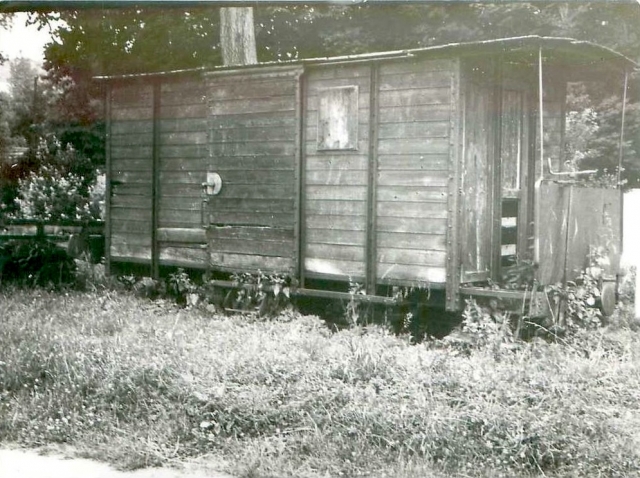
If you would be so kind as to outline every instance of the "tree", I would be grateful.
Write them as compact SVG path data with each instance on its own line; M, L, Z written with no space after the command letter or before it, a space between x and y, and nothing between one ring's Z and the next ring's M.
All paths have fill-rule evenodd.
M12 14L2 13L0 13L0 29L5 29L10 28L12 21L13 17ZM0 65L2 65L7 59L0 52Z
M254 25L253 8L249 7L224 7L220 9L220 42L222 53L223 65L245 65L257 63L255 34L254 31Z
M45 120L45 85L39 82L40 72L33 62L26 58L18 58L10 61L10 76L9 80L12 116L10 123L11 135L15 137L22 137L27 145L33 145L37 141L38 129Z

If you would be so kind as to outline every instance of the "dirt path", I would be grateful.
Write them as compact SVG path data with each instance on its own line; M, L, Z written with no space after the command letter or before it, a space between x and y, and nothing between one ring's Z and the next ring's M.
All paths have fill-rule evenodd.
M12 448L0 449L0 478L7 478L232 478L231 476L214 470L206 461L198 461L179 464L181 469L173 468L152 468L128 472L118 471L106 464L86 459L71 458L59 453L48 454L44 455L37 451Z

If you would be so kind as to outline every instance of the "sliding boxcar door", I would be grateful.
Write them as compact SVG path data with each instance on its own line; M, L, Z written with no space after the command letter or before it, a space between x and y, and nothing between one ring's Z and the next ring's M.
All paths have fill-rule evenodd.
M247 73L211 76L209 80L209 121L210 155L207 174L202 179L217 173L221 180L220 192L208 197L208 242L210 265L217 270L236 271L294 273L296 254L295 234L296 220L296 197L298 114L297 98L299 70L283 70L264 74Z

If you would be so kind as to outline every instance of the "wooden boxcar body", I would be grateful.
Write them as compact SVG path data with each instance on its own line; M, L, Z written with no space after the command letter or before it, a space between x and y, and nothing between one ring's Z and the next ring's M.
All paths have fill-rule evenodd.
M632 63L613 51L584 42L536 37L524 37L394 52L241 67L122 76L105 79L107 119L107 262L146 263L156 275L160 266L178 266L226 272L272 272L292 276L300 290L309 291L322 280L346 284L351 280L365 285L369 296L385 296L392 285L442 289L448 310L457 308L461 294L474 292L471 286L497 280L508 256L537 262L538 282L549 284L569 277L604 233L614 263L620 251L620 191L588 192L574 185L557 183L562 165L565 91L573 70L581 77L596 65L619 75Z

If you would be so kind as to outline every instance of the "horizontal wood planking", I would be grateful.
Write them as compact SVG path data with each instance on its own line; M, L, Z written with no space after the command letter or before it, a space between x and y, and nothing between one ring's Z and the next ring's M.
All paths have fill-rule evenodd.
M130 106L126 107L112 108L111 117L112 121L133 121L150 120L153 116L153 111L151 106L147 106L139 107Z
M324 80L326 81L336 79L348 79L360 77L368 77L370 74L370 65L327 65L320 67L309 67L308 73L309 77L318 80Z
M271 257L260 255L237 254L229 253L211 252L209 256L211 268L229 271L240 271L255 272L259 270L263 272L292 273L293 259L286 257Z
M290 111L268 111L266 112L256 112L248 114L233 114L217 116L210 118L210 124L213 131L228 129L233 129L242 131L248 128L295 128L295 119Z
M208 235L211 266L225 270L263 270L290 271L293 266L294 244L294 206L296 138L296 80L294 76L256 78L249 74L229 77L213 77L209 78L208 164L205 170L216 171L222 176L223 185L220 194L210 198L207 213L211 224ZM215 227L216 223L227 227Z
M111 181L115 183L117 188L118 184L116 183L139 184L151 184L151 170L122 171L117 165L112 165L112 176Z
M442 251L446 251L446 236L442 234L403 233L385 232L378 231L377 236L378 247L383 248L395 248L423 250Z
M112 109L117 109L123 107L137 106L135 107L146 106L151 108L152 104L152 87L149 82L140 81L134 83L117 85L112 88L111 93L111 103Z
M121 158L117 159L114 158L112 161L112 169L116 171L148 171L151 166L151 159L125 159Z
M426 266L405 265L395 264L379 263L377 267L377 277L381 280L397 280L411 282L421 282L426 284L430 283L443 284L446 282L446 267Z
M221 227L211 226L208 230L207 234L211 239L216 240L244 241L248 240L268 242L288 242L293 240L293 233L291 229L264 227L253 227L249 226L229 227L231 226Z
M152 152L152 147L151 143L146 145L126 146L121 146L115 145L111 146L112 161L115 161L131 159L147 159L151 158Z
M113 204L111 210L111 215L114 220L114 222L118 220L128 220L147 221L149 224L149 232L151 229L151 208L135 207L135 208L129 205L123 206L119 206L114 197Z
M348 245L322 244L308 243L305 248L305 257L312 258L329 259L335 261L345 261L356 262L365 261L365 247L363 246Z
M112 195L129 196L151 196L151 188L150 183L118 183L114 182L112 185Z
M206 130L200 131L180 132L171 132L165 131L160 135L159 144L160 146L175 145L190 145L197 144L195 145L206 144L208 141L208 136Z
M132 133L130 134L112 134L110 138L111 147L132 146L152 146L153 138L151 134L143 133Z
M263 213L287 213L291 211L293 207L293 198L289 199L270 199L266 201L262 199L256 199L252 198L242 199L227 198L224 202L217 202L214 207L219 211L228 211L232 212L237 211L253 211Z
M161 160L166 158L189 159L204 159L208 157L209 153L209 148L207 144L184 144L180 145L164 145L159 148L159 156Z
M434 202L404 202L398 201L392 202L386 201L384 202L379 202L377 206L377 213L378 217L398 217L422 219L436 218L443 219L448 216L446 204Z
M111 242L112 246L123 245L146 246L151 247L151 237L150 232L148 234L120 233L116 233L112 234L111 238Z
M210 222L214 224L243 226L244 225L279 227L287 227L292 229L295 221L295 219L290 211L285 213L271 213L257 212L235 211L225 211L217 209L210 202L209 217Z
M133 195L121 194L116 191L112 196L112 206L117 208L120 207L124 208L141 209L151 209L152 205L151 198L150 196L137 196Z
M206 118L208 111L206 103L200 104L191 104L172 106L161 106L159 113L159 117L162 119L177 119L200 118Z
M446 219L439 219L431 218L428 220L417 220L413 218L391 217L382 216L377 218L377 231L382 232L410 233L429 234L446 234Z
M296 133L293 127L284 127L277 124L273 125L248 127L226 128L213 128L210 132L210 138L213 143L221 143L230 141L237 142L292 141L294 141Z
M348 261L344 260L340 261L329 258L321 258L305 257L304 263L305 273L312 275L307 273L314 273L326 276L345 279L356 279L364 276L365 266L364 261Z
M211 258L219 265L244 268L255 264L254 271L258 269L264 270L269 267L257 265L261 258L265 260L263 264L273 263L273 267L280 271L288 269L292 263L294 250L293 243L294 237L293 228L284 229L280 228L256 227L241 226L237 227L219 227L211 226L207 233L208 240L215 251ZM244 255L247 259L241 259Z
M183 158L177 157L165 157L161 158L161 170L166 172L195 171L199 171L203 173L214 170L218 172L225 171L246 171L254 169L259 170L284 171L291 171L294 167L294 156L288 156L271 157L261 156L256 157L248 156L234 157L230 156L217 156L214 161L206 157Z
M379 124L392 123L403 123L431 121L438 122L449 121L450 115L450 107L448 103L443 105L431 105L409 106L386 107L380 110L379 119Z
M427 71L408 73L403 73L389 72L383 64L380 70L380 91L397 90L422 89L429 88L445 88L450 86L451 82L450 72L445 70L443 71Z
M276 97L259 98L243 99L239 99L224 101L212 101L209 111L209 115L218 116L264 113L283 112L294 111L295 107L295 98L292 96L280 96Z
M163 106L173 105L194 104L206 103L207 95L207 90L205 82L200 78L189 80L183 78L177 81L164 81L161 86L160 105Z
M388 170L403 171L421 171L425 170L434 171L448 171L450 166L449 154L435 154L429 153L427 154L383 155L378 155L378 171Z
M150 220L121 219L113 222L112 227L112 233L118 233L122 235L129 234L146 234L150 235Z
M334 185L320 186L310 185L306 187L305 195L307 200L355 200L366 201L366 186L352 186Z
M113 120L111 123L111 137L122 135L136 135L140 134L144 135L147 134L150 138L153 131L153 122L151 117L148 119L123 121L117 121Z
M172 119L162 119L158 121L158 128L161 134L172 133L207 132L208 128L208 123L207 118L176 118Z
M161 265L175 266L180 267L205 268L207 267L209 258L206 248L181 247L175 246L169 246L160 244L159 249L159 261Z
M378 247L377 254L377 259L379 263L390 264L413 265L434 266L445 267L446 257L446 251L418 250L414 249L394 248Z
M211 143L211 154L214 158L217 156L271 156L289 156L293 157L295 153L295 146L293 141L274 141L252 142L247 142L239 140L233 142L231 139L226 142L217 142Z
M310 244L324 244L347 245L351 245L365 247L365 230L349 231L326 228L315 228L313 229L308 229L306 233L307 242Z
M366 216L366 205L365 201L351 201L329 200L308 200L306 209L307 214L320 215L334 215L338 216L342 215L357 216Z
M349 231L364 231L365 229L366 216L329 215L312 214L308 214L306 218L306 225L308 229L329 229Z
M354 186L367 184L367 175L366 171L358 170L352 171L339 168L322 171L318 170L306 172L306 183L309 185L350 185Z
M378 172L378 185L381 187L385 186L436 187L440 187L445 188L448 183L448 176L446 171L432 171L428 170L418 171L389 171Z
M426 118L425 121L409 123L387 123L379 125L378 132L378 136L381 140L396 139L412 139L443 138L449 138L450 123L446 121L430 121Z
M448 59L431 59L427 60L421 59L410 60L403 59L399 60L386 62L381 66L381 74L385 75L394 74L417 73L443 71L450 71L453 67L454 63Z
M447 198L447 192L446 188L440 187L413 187L391 186L379 186L377 190L377 195L378 201L422 202L437 202L446 204Z
M111 259L118 261L118 260L127 262L139 260L145 262L150 262L151 258L151 252L150 241L148 245L142 246L138 245L122 244L111 244Z
M322 171L331 170L335 168L352 171L356 170L363 171L367 171L368 159L366 155L348 155L350 156L335 154L336 155L328 154L309 155L305 159L305 167L306 171Z
M404 106L402 107L411 106L437 105L450 104L450 84L443 87L436 87L416 88L399 90L393 89L384 90L380 92L379 104L381 108L393 107Z
M264 184L275 185L289 185L293 181L294 171L291 169L278 170L263 169L250 171L228 170L220 173L223 182L223 186ZM206 179L206 171L196 171L186 169L182 171L160 171L160 181L174 184L192 184L201 185Z
M192 243L195 244L205 244L207 239L205 230L201 228L164 228L158 228L157 235L158 240L162 242L168 242L188 244Z
M449 141L447 137L441 138L407 139L380 139L378 143L378 150L380 155L392 155L397 154L401 155L414 154L448 154L449 150Z
M235 101L249 99L267 99L277 97L283 97L290 98L294 96L296 86L294 82L290 81L283 82L272 79L265 79L260 81L252 80L250 88L245 83L229 82L218 82L213 84L209 91L209 99L216 102L231 101Z
M220 194L215 197L217 203L222 203L226 198L241 199L294 199L294 184L283 184L276 187L271 185L234 185L234 187L222 187Z

